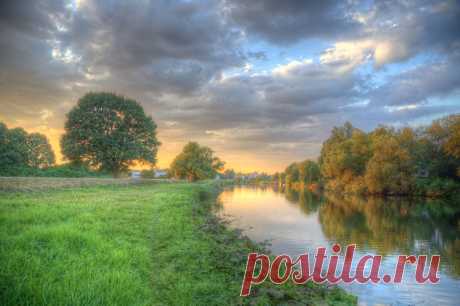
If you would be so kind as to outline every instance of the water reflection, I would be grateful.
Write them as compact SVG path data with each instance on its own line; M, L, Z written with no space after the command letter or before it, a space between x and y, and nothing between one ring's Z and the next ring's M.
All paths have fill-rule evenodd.
M351 290L360 296L360 301L370 305L390 301L389 304L423 304L428 305L433 302L444 305L455 305L460 295L458 291L460 284L460 201L422 200L411 200L400 198L383 199L379 198L341 197L334 194L316 194L306 190L284 190L265 188L244 187L225 191L220 198L223 204L223 212L237 218L236 226L246 228L249 236L256 240L272 239L274 253L287 253L294 256L301 253L307 247L310 251L319 246L328 246L337 242L343 245L355 243L360 254L380 254L385 257L383 270L394 269L395 256L399 254L441 254L441 285L417 285L409 280L403 285L380 285L352 286ZM409 276L414 271L407 271Z
M319 209L319 219L324 233L329 239L339 242L344 245L352 243L356 243L359 248L366 252L378 253L382 255L397 254L440 254L442 259L441 265L454 277L460 278L460 242L459 227L460 206L455 203L444 202L439 200L435 201L428 201L401 199L391 199L373 198L365 199L356 197L348 198L339 197L328 193L325 204Z

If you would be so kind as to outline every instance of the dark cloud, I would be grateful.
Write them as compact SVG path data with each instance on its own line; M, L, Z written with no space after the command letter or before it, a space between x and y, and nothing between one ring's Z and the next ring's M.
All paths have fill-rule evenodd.
M63 1L32 1L32 2L18 0L20 1L0 1L0 24L2 28L12 28L20 32L29 34L35 37L45 38L48 37L51 30L56 29L55 20L59 18L62 13L65 12L65 5Z
M458 1L424 1L376 1L375 4L368 13L369 17L365 24L371 28L370 34L380 40L389 40L394 45L399 44L399 46L394 46L395 52L388 62L405 60L423 52L429 51L440 52L448 54L458 49L460 45L460 5Z
M318 63L294 61L278 67L269 73L252 75L238 75L210 83L202 89L199 95L191 97L177 107L176 111L168 114L168 120L180 122L185 129L214 130L223 130L235 128L253 130L261 129L263 131L269 128L287 129L286 133L290 132L288 126L310 123L312 117L327 114L334 114L341 111L340 107L354 101L360 95L356 88L360 78L350 72L342 73L335 69ZM169 102L170 106L175 102Z
M369 92L371 105L389 106L408 105L415 105L427 103L429 98L440 98L448 96L460 90L460 76L458 68L460 64L460 52L457 51L458 54L454 54L442 61L426 64L406 71L397 75L389 77L384 84Z
M225 3L232 19L238 24L244 27L249 35L257 35L273 43L279 44L294 43L301 40L312 38L323 38L334 39L347 36L360 30L360 25L347 14L348 8L344 1L314 1L288 0L280 1L276 0L260 1L229 0Z

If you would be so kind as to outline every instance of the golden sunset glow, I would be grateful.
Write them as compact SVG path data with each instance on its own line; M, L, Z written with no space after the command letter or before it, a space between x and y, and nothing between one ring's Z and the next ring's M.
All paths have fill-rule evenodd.
M162 2L138 1L128 4L123 1L66 0L49 3L45 1L28 4L11 1L2 8L0 62L0 120L10 128L21 127L30 132L41 132L49 138L59 163L63 162L59 144L67 114L87 92L112 92L136 100L157 125L157 137L162 143L158 151L158 167L166 168L187 142L192 141L211 148L226 164L226 168L247 172L258 171L271 173L284 170L287 165L295 161L318 158L322 143L334 128L348 121L361 130L370 131L380 124L392 126L421 126L446 115L458 112L460 99L458 67L460 63L458 26L459 4L455 1L427 1L421 9L415 1L402 1L394 4L352 1L343 6L333 1L317 4L312 1L266 1L263 5L256 1L168 1Z

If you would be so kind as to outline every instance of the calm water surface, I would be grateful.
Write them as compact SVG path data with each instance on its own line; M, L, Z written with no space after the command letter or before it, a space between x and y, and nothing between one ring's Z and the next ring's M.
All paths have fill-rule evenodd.
M448 203L437 200L425 201L392 200L384 199L339 198L335 196L319 196L306 191L297 191L287 190L283 192L270 188L248 187L236 187L224 191L220 196L221 207L219 214L231 219L232 226L243 229L245 234L255 241L261 242L269 240L271 244L270 248L275 255L285 253L294 256L307 252L312 254L316 248L322 246L329 248L335 243L339 243L343 246L352 243L357 243L357 251L355 257L371 254L384 255L379 275L389 274L393 276L398 254L441 254L440 284L417 284L414 277L415 269L407 266L402 283L398 284L354 284L341 286L356 295L361 305L460 305L460 203Z

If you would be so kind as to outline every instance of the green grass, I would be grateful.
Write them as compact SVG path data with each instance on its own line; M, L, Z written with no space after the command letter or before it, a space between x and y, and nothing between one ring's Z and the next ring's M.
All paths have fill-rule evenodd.
M259 248L248 240L240 237L237 232L229 230L211 214L213 196L206 200L214 188L208 184L151 184L153 185L102 186L31 192L0 192L0 305L226 305L252 302L256 304L278 304L284 301L303 301L312 304L353 304L356 298L347 295L341 290L315 286L297 286L271 287L267 284L256 288L254 298L240 299L239 294L247 252Z

